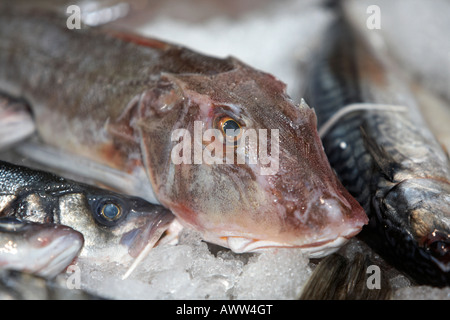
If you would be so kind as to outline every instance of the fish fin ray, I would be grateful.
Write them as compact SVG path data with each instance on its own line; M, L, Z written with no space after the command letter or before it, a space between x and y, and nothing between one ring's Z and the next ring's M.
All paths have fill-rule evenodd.
M136 118L141 98L141 95L137 95L133 97L119 117L114 121L112 123L110 118L105 126L108 133L115 139L124 141L128 143L132 143L139 144L138 140L139 138L133 125L132 120Z
M20 100L12 98L0 92L0 150L5 149L10 146L27 138L36 131L35 124L31 112L26 103Z

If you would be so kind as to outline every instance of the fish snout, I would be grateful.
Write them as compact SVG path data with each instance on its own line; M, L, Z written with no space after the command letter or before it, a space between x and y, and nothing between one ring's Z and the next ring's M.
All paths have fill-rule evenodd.
M251 212L247 210L245 215L240 215L237 220L235 230L226 233L219 239L210 234L205 234L204 239L227 247L238 253L247 252L256 252L275 247L300 248L308 256L312 258L319 258L335 252L352 237L359 233L368 221L367 216L362 208L352 196L342 187L338 184L332 186L323 184L321 188L291 188L284 184L284 189L279 186L269 189L265 189L266 202L260 207L260 211Z
M295 246L304 248L311 256L321 257L336 250L351 237L360 232L363 226L368 223L368 218L362 207L349 193L338 179L328 160L317 132L317 121L314 111L305 105L299 105L295 125L284 127L280 134L281 139L279 150L279 170L274 176L268 176L266 185L270 186L267 194L272 197L281 228L288 242Z
M78 255L82 249L84 244L84 238L82 234L69 227L61 225L50 225L40 232L36 232L30 240L37 249L30 249L39 252L34 263L37 267L40 263L42 266L38 272L39 275L50 277L55 276L64 270ZM33 261L29 260L30 265L33 265Z
M339 191L332 193L328 192L336 190L337 185L332 188L327 186L327 191L316 189L308 194L306 192L300 193L297 199L276 198L277 210L279 217L287 238L291 238L288 242L294 246L303 248L305 253L312 257L322 257L331 253L337 250L349 239L359 233L368 220L367 216L359 204L348 193L343 187L337 189Z
M0 255L0 264L12 269L23 270L35 274L50 278L55 276L64 270L80 252L84 243L84 238L82 234L66 226L54 224L43 224L30 222L17 219L10 217L0 219L0 227L3 237L7 240L8 250L4 250Z

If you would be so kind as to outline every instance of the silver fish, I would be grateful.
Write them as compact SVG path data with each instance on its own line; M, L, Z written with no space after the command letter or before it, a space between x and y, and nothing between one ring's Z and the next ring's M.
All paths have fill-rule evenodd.
M29 222L10 217L2 217L0 220L0 269L10 269L23 271L42 276L47 278L51 278L62 272L77 256L81 250L84 242L83 236L78 232L69 227L53 224L44 224Z
M14 217L33 222L59 224L73 228L83 234L84 244L79 256L87 257L101 261L115 261L125 264L133 260L147 247L155 244L173 221L174 217L168 210L160 206L151 204L139 198L124 195L68 180L46 172L15 165L0 161L0 216Z
M426 125L408 85L407 78L402 77L402 71L388 60L386 56L379 57L364 40L355 33L341 14L327 31L323 45L318 51L310 75L311 81L307 90L307 99L316 110L325 150L333 167L344 185L364 208L369 218L369 223L360 235L386 259L418 282L442 286L450 284L450 166L448 157Z

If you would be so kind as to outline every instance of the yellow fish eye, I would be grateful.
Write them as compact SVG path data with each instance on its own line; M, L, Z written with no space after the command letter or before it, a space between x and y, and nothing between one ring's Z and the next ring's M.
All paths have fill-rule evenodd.
M101 209L101 215L108 220L111 221L117 220L120 216L122 212L122 210L120 206L110 202L104 204Z
M242 134L241 125L234 119L228 116L225 116L218 120L218 126L226 138L228 142L237 142Z

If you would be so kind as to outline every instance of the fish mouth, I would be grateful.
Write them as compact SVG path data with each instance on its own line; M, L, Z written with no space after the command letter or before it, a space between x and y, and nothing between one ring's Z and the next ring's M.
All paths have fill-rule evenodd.
M164 210L154 216L144 216L140 217L141 222L134 222L134 220L139 220L139 218L131 221L130 224L136 224L139 225L121 236L120 243L128 249L128 253L132 258L136 258L142 254L146 247L150 246L154 246L173 221L174 217L169 211Z
M170 211L163 209L162 211L155 215L155 217L147 216L143 219L145 223L139 227L133 229L122 236L119 243L123 245L128 249L128 254L134 259L126 272L121 279L126 279L136 268L139 264L147 255L174 221L175 217Z
M296 248L301 250L304 254L306 256L310 258L322 258L338 250L351 238L360 232L362 228L352 228L344 235L339 235L333 238L328 238L318 239L312 243L304 244L295 244L284 242L240 236L222 236L216 241L210 241L228 248L237 253L264 252L264 251L276 248Z
M56 224L44 224L31 222L22 220L12 217L2 217L0 224L0 228L3 235L7 240L8 245L0 250L0 266L4 268L13 269L27 272L48 278L53 278L63 271L74 259L79 253L84 244L84 238L82 234L69 227Z

